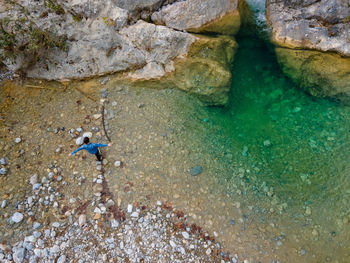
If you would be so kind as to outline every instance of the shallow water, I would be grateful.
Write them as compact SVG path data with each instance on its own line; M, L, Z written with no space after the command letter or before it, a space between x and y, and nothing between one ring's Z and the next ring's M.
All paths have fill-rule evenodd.
M350 115L350 108L325 99L319 99L309 96L286 78L280 70L272 50L260 39L250 36L238 35L237 40L240 46L234 62L230 106L226 108L205 108L195 99L180 91L167 89L158 91L145 88L137 89L112 79L104 86L99 83L99 79L71 84L65 92L58 83L33 83L46 88L31 90L8 88L10 94L0 91L1 114L6 119L1 125L1 145L11 147L1 149L1 156L7 155L11 161L9 176L0 178L0 197L8 194L13 201L1 216L2 227L7 227L6 222L16 202L22 198L17 196L28 191L28 179L36 170L43 175L49 163L54 159L63 167L65 177L73 168L88 177L94 173L90 158L75 160L67 159L66 153L75 145L66 132L62 134L48 131L49 127L66 127L66 131L81 125L85 131L99 125L100 121L85 124L86 116L98 113L96 101L100 99L98 90L103 87L109 90L109 100L118 102L115 107L107 103L107 110L114 110L116 117L109 120L112 139L115 143L115 148L108 151L110 162L121 160L127 165L119 171L110 166L111 174L108 179L115 195L121 199L121 206L150 199L153 203L157 200L170 201L179 209L189 213L189 220L199 224L210 233L216 232L217 238L231 254L239 254L240 262L247 258L251 262L334 262L350 262L349 218L350 180L348 174ZM13 143L15 136L23 136L24 142L30 146L25 152L23 162L17 154L21 146ZM190 176L189 169L198 165L203 166L203 173L198 176ZM43 143L42 155L35 157L31 152L34 145ZM65 147L62 155L52 154L60 143ZM72 196L74 191L67 189L65 193L68 199ZM14 238L22 229L18 228L10 236ZM12 108L7 109L7 102Z
M309 237L305 236L305 240L317 241L313 247L317 262L338 260L345 263L349 258L347 251L350 245L348 236L350 203L350 179L349 175L350 141L350 108L332 101L309 96L283 75L276 61L273 51L262 40L249 36L240 35L236 38L239 45L233 68L233 78L230 97L232 102L226 109L207 108L208 126L220 127L210 139L227 158L222 158L222 165L235 171L240 167L250 171L241 176L246 185L252 190L253 194L267 200L265 205L271 205L271 211L280 211L275 219L281 221L280 228L288 228L291 233L302 232L301 228L309 230ZM218 179L229 187L230 175L223 175ZM310 234L315 227L325 235L319 238ZM330 258L318 258L322 254L328 254ZM341 247L341 255L333 252ZM293 221L291 226L287 218ZM257 205L252 203L246 205Z

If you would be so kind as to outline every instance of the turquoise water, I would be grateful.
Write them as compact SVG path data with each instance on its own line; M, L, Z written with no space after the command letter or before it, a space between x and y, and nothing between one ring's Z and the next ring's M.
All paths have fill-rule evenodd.
M239 34L237 38L239 48L236 54L232 72L233 75L229 107L223 109L217 108L208 108L208 127L219 127L211 139L227 158L222 159L228 167L251 169L250 173L245 173L244 180L257 195L277 196L279 203L285 203L296 209L303 209L307 206L314 207L313 212L321 214L328 209L334 215L330 222L340 218L346 221L349 215L350 202L350 180L349 174L350 144L350 108L330 100L313 97L307 94L296 85L283 75L274 55L273 48L257 37ZM228 181L232 175L227 174L222 176Z

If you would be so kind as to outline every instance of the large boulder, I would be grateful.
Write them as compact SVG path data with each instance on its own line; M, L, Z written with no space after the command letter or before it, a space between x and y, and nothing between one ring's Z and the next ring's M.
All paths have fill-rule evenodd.
M307 50L298 50L286 48L275 48L278 61L281 64L283 72L311 94L320 97L333 97L341 101L350 102L350 58L346 58L342 57L338 54Z
M271 27L273 36L273 41L283 47L309 49L324 51L333 51L345 56L350 56L350 6L348 1L340 0L287 0L283 1L267 0L266 13L268 22Z
M240 26L240 15L238 6L239 2L238 0L219 0L215 1L209 0L188 0L174 3L174 4L165 6L158 12L152 13L152 21L158 24L161 24L174 29L197 33L208 32L217 33L227 35L232 35L236 34Z
M314 95L323 97L328 96L343 100L349 100L350 92L349 76L350 70L350 7L348 1L338 0L287 0L283 1L267 0L267 8L266 12L267 20L272 32L272 40L277 46L282 48L276 48L276 52L278 60L284 72L303 88Z

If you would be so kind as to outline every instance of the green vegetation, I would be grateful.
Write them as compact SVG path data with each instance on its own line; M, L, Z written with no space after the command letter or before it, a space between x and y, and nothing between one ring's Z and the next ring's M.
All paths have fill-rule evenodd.
M58 36L52 31L40 27L35 21L28 10L22 6L12 1L7 1L20 12L15 18L6 17L0 20L0 61L4 62L9 60L13 62L15 61L18 55L22 55L23 59L18 71L22 75L33 65L40 59L46 58L50 50L56 49L65 50L66 48L66 36Z
M45 5L50 9L56 13L56 14L61 15L65 14L65 12L62 6L59 5L56 0L45 0Z

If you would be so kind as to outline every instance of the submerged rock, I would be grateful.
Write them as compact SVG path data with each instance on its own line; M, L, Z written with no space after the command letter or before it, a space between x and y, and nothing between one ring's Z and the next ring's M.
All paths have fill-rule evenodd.
M190 173L192 176L196 176L202 173L202 166L198 166L194 167L190 169Z
M350 58L342 57L338 54L307 50L297 50L285 48L275 48L278 61L282 68L283 72L306 91L315 96L322 97L333 97L340 100L348 102L350 101Z

